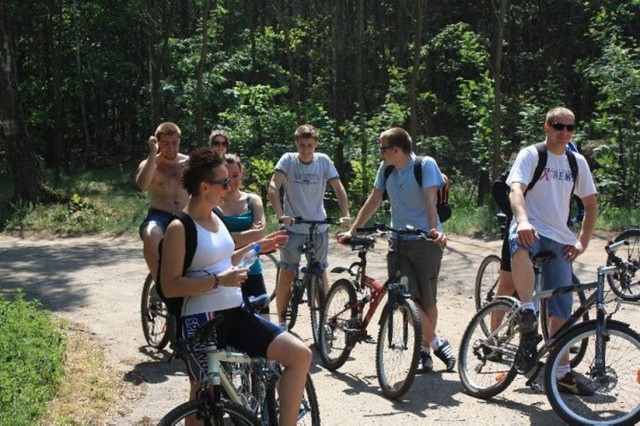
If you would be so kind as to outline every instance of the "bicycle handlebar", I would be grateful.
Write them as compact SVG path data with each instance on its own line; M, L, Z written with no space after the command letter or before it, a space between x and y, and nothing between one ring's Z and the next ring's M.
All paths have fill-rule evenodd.
M293 221L294 219L294 224L298 224L319 225L325 224L334 225L338 225L341 223L334 221L334 220L330 218L326 218L322 220L308 220L298 216L296 217L292 217ZM282 219L277 220L279 223L283 223Z
M420 229L413 228L408 226L404 228L393 228L381 223L377 223L370 227L357 228L355 232L362 233L385 233L389 232L394 233L401 235L417 235L425 239L429 240L433 240L435 239L429 235L430 231L427 231Z

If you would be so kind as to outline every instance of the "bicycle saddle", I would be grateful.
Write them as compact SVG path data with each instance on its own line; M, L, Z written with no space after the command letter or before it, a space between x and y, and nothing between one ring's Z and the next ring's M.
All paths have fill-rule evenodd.
M549 251L542 251L537 254L532 258L532 262L536 265L541 265L551 260L556 258L556 256L553 252Z
M373 247L375 243L375 238L371 237L352 237L342 240L341 244L352 246L354 248L362 246L367 247Z

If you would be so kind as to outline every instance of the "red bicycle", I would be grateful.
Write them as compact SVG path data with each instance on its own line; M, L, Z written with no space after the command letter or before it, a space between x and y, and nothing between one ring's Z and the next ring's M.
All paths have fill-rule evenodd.
M335 267L331 273L349 273L352 279L341 278L334 283L327 295L322 314L319 341L320 355L323 365L330 370L336 370L342 366L357 343L373 340L367 333L367 328L375 312L385 295L389 296L381 316L376 352L376 367L379 384L384 395L395 400L405 394L411 386L414 379L420 353L422 330L418 308L410 298L408 292L408 279L398 275L389 278L384 284L366 274L367 254L374 245L376 239L372 235L365 237L353 237L342 242L358 252L359 261L355 262L349 267ZM410 229L393 229L381 224L370 228L358 228L358 233L383 233L391 232L400 239L407 235L417 235L428 238L425 231ZM366 312L364 307L370 304Z

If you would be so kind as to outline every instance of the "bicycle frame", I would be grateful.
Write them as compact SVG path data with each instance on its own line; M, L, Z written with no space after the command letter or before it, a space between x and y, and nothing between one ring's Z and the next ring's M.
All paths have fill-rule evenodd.
M539 310L541 302L553 296L587 290L596 289L572 314L566 321L536 352L535 360L536 364L532 374L527 374L530 378L528 384L533 385L532 381L538 374L542 365L541 359L553 349L557 343L575 324L581 320L585 312L595 305L597 310L596 323L597 334L596 343L597 364L595 368L595 373L603 373L605 366L603 365L604 349L603 331L606 330L608 318L615 313L617 309L609 315L605 309L604 294L606 276L615 273L616 265L599 267L596 281L576 284L551 290L541 290L542 276L541 267L545 260L539 261L534 260L535 280L534 303ZM512 297L500 297L515 301L513 311L509 316L515 318L520 305L519 301ZM504 323L491 333L490 337L496 337L503 328L511 325L509 321ZM612 253L625 243L621 242L611 246L607 249Z

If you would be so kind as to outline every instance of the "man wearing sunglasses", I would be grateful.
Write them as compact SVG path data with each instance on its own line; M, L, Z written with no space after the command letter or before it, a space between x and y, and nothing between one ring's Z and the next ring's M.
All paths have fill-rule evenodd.
M155 282L158 266L158 245L173 215L185 207L189 199L188 195L181 182L182 171L188 156L179 153L181 131L175 123L165 122L158 126L154 135L147 140L149 151L148 157L139 164L136 183L140 189L150 193L150 207L148 213L139 228L139 234L143 241L143 250L145 261Z
M578 153L573 153L577 163L577 177L573 176L566 151L575 131L575 117L572 111L561 106L548 111L543 127L546 134L545 144L547 152L547 162L539 179L531 190L527 190L538 161L538 152L535 146L528 146L519 152L509 174L507 183L510 187L509 199L514 216L510 228L509 241L511 252L511 264L514 283L522 302L520 314L520 331L525 342L535 342L537 333L537 315L533 301L534 275L531 257L540 251L552 251L557 257L543 265L543 274L545 290L572 285L572 262L585 251L589 243L597 219L596 189L586 159ZM547 300L549 328L551 335L560 328L571 314L573 298L571 294L552 297ZM594 394L593 389L584 382L581 377L570 371L569 354L565 354L565 359L558 371L558 383L561 391L584 395ZM571 197L574 192L584 203L584 217L578 238L567 225ZM521 356L525 370L530 360L528 355Z
M297 152L285 153L278 161L268 189L268 196L278 220L284 224L289 233L289 239L281 254L280 274L277 286L276 302L279 325L286 329L285 312L291 297L291 288L301 257L301 247L308 239L309 225L295 223L294 217L301 217L307 220L323 220L327 218L324 201L327 183L330 184L336 196L341 214L340 224L347 227L350 223L347 194L332 160L326 154L315 152L319 144L318 131L310 124L303 124L296 129L294 135ZM325 293L327 292L329 283L326 271L328 250L328 225L321 225L317 227L318 236L316 257L324 272ZM284 193L282 203L279 195L282 187Z
M387 266L389 276L395 276L396 270L409 279L409 290L419 309L422 325L422 349L417 372L421 374L433 371L432 351L445 365L447 371L453 371L456 361L450 342L436 335L438 317L437 296L438 279L444 247L447 240L438 216L436 206L438 190L444 185L445 181L435 160L431 157L425 156L422 160L422 182L418 183L414 174L414 165L417 159L413 151L411 135L405 130L398 127L381 132L379 139L379 151L382 161L378 169L373 189L358 214L349 231L340 235L340 239L355 236L357 228L364 226L380 206L386 190L391 206L391 225L394 229L409 226L417 229L428 230L433 240L426 241L418 238L400 242L396 235L390 239ZM385 179L385 169L389 166L394 166L393 172Z

